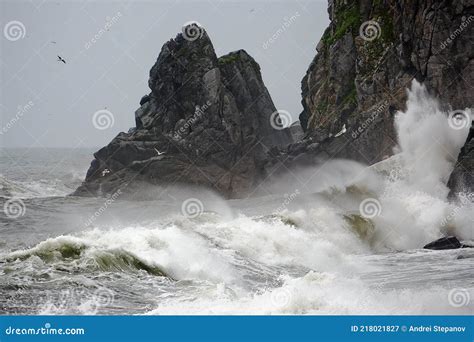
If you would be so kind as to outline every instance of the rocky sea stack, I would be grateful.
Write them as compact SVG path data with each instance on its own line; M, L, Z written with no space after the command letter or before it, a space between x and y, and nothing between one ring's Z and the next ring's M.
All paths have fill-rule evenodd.
M156 184L184 183L207 186L228 197L234 198L249 195L262 180L301 165L314 165L327 159L345 158L371 165L392 155L397 142L394 124L394 113L405 108L408 88L413 80L423 83L431 94L437 97L445 111L461 111L472 106L472 86L474 82L474 49L473 40L474 10L473 1L408 1L394 2L367 0L352 1L330 0L328 7L330 23L316 47L317 52L302 81L302 111L299 121L284 130L279 115L262 80L259 66L254 59L242 50L217 58L207 33L200 27L192 26L164 45L157 61L150 71L149 87L152 93L143 97L136 113L136 127L128 133L121 133L108 145L97 152L83 184L74 194L79 195L111 194L123 184L142 182ZM472 130L449 182L452 198L457 192L473 191Z
M265 153L273 147L281 147L292 142L289 129L281 127L279 115L263 82L258 63L242 49L218 58L206 31L201 27L193 24L163 46L155 65L151 68L149 80L150 94L143 97L140 102L140 107L135 113L136 126L127 133L121 133L105 147L96 152L83 185L74 193L81 196L110 194L122 187L144 182L155 184L194 184L211 188L228 197L239 197L247 194L264 174Z

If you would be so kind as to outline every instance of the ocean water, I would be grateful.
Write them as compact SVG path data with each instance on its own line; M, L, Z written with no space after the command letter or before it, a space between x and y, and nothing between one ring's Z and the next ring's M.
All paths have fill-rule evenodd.
M5 314L472 314L474 293L474 248L443 251L422 250L423 245L446 234L454 234L467 243L473 243L473 204L469 199L453 203L446 201L448 190L445 185L455 159L466 137L468 129L454 130L448 124L447 117L421 86L414 83L406 112L397 114L396 122L399 133L398 155L373 167L342 160L331 161L321 166L298 170L267 185L268 196L228 201L210 191L185 187L146 187L147 200L132 200L121 194L108 198L83 198L68 196L81 182L89 165L93 150L67 149L0 149L0 272L0 313Z

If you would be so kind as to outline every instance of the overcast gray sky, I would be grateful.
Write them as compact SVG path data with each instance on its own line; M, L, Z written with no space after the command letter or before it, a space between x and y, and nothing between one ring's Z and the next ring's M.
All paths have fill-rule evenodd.
M149 71L154 63L163 44L180 32L183 24L189 21L196 21L206 28L218 56L243 48L261 65L263 77L277 108L289 111L295 120L301 111L300 82L316 52L315 47L329 22L326 0L275 1L89 1L0 0L1 35L0 40L1 85L0 100L0 147L97 147L105 145L120 131L126 131L134 125L134 111L138 108L141 96L150 92L147 83ZM105 108L113 114L114 125L104 130L96 129L91 121L95 112ZM272 44L267 41L287 22L287 27ZM66 64L56 60L58 54L65 59Z

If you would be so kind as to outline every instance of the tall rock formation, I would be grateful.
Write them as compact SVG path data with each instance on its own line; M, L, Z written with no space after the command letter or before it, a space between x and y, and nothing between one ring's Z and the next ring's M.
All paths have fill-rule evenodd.
M109 194L126 185L131 185L143 182L155 184L193 184L207 186L229 197L238 197L248 192L263 175L265 153L274 146L282 147L292 142L289 130L278 127L279 118L274 105L261 77L259 65L243 49L218 58L207 34L203 28L193 24L182 33L164 45L155 64L150 71L149 86L152 92L141 99L139 108L135 113L136 127L128 133L121 133L106 146L97 152L82 186L76 190L75 195Z
M445 109L462 110L472 106L474 75L474 0L405 0L399 1L377 0L329 0L328 12L331 21L317 46L317 53L302 81L302 109L300 124L304 131L304 138L290 145L292 135L302 137L297 123L289 130L274 129L278 120L273 103L262 81L258 64L243 50L217 58L207 34L194 26L199 38L188 40L183 34L165 44L156 63L151 70L149 84L152 93L143 97L136 113L136 129L129 133L121 133L107 146L97 152L85 181L75 194L109 193L124 183L143 181L157 184L183 182L208 186L230 197L243 196L263 178L302 164L313 165L318 161L331 158L347 158L370 164L377 162L392 154L397 140L393 122L394 112L405 109L406 91L413 79L423 83L432 94L438 98ZM449 183L454 193L473 174L469 139Z
M450 189L449 197L452 199L456 198L458 194L462 193L464 198L466 198L470 201L474 201L474 126L471 126L469 134L465 144L461 150L456 164L448 182L448 186Z
M391 154L396 141L393 123L393 115L397 109L404 109L407 88L412 79L423 82L429 91L441 100L442 104L449 105L454 109L462 109L472 106L474 75L474 0L435 1L431 0L378 1L374 0L329 0L328 12L331 22L317 46L317 54L302 81L303 111L300 116L300 121L312 143L325 142L314 153L325 151L333 157L344 157L372 164ZM333 137L346 130L340 137L327 141L327 137Z

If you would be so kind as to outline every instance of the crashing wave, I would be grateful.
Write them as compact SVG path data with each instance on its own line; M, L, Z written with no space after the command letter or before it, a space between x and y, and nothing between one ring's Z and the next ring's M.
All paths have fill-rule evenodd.
M94 270L108 272L136 272L141 270L153 275L160 276L167 276L160 268L141 259L132 253L122 249L103 248L89 244L86 240L70 236L63 236L56 238L47 240L30 249L12 252L3 257L5 263L13 263L17 261L25 261L28 259L37 257L45 263L52 265L57 270L63 271Z

